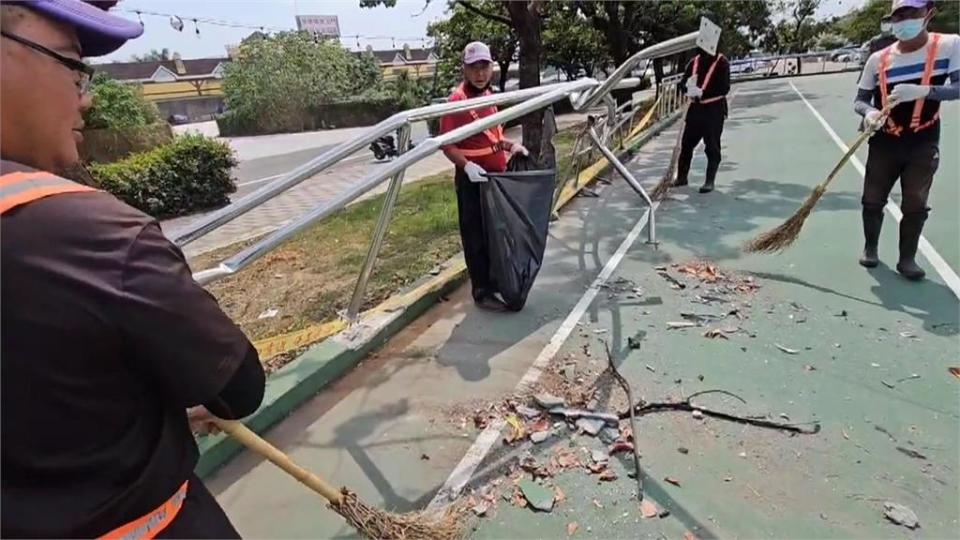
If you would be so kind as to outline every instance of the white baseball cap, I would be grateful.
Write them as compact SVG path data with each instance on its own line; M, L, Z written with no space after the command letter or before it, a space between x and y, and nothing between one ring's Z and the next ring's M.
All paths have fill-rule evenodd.
M476 41L468 44L464 49L463 62L467 65L483 61L489 62L493 62L489 47L483 42Z

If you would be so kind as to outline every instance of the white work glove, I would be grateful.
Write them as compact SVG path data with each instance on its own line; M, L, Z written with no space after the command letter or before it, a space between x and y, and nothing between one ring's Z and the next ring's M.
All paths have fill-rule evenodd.
M698 99L702 97L702 91L699 87L693 86L688 85L686 93L687 97L694 99Z
M529 156L529 152L522 144L518 143L512 143L511 147L509 151L509 156L512 157L517 154L525 156Z
M864 123L866 128L871 131L879 130L884 125L884 118L880 110L872 109L866 113L864 117Z
M465 173L467 174L470 181L474 183L483 183L488 181L485 176L486 172L482 167L473 162L468 162L464 168Z
M893 89L889 96L889 101L895 104L913 101L924 98L929 94L930 86L925 85L907 84L898 84Z

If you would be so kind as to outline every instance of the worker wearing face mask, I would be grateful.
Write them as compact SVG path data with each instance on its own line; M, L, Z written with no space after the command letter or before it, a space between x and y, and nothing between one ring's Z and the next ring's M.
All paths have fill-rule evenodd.
M901 183L903 216L900 223L898 272L910 280L921 280L926 274L917 264L915 258L924 224L929 214L928 197L939 163L940 101L960 99L960 35L928 32L926 28L933 14L933 3L927 0L893 0L889 17L896 42L870 56L862 73L855 102L855 111L863 117L864 128L877 131L870 139L862 199L862 215L865 245L860 264L866 268L879 265L878 244L887 197L897 181ZM889 116L883 113L889 107Z
M487 181L486 172L505 172L509 157L517 154L528 155L528 151L521 144L505 139L502 126L496 126L457 143L443 148L444 153L455 166L455 181L457 197L460 233L467 267L471 281L473 298L479 307L499 311L505 309L504 303L496 297L497 292L489 277L490 263L481 210L480 184ZM493 60L488 46L481 42L472 42L465 47L463 58L463 80L447 101L457 101L491 95L490 86L493 73ZM440 132L445 133L498 112L496 105L452 114L440 119Z

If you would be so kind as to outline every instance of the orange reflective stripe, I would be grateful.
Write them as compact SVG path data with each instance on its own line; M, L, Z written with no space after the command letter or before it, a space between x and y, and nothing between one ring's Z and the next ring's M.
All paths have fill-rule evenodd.
M493 146L497 146L502 142L504 138L502 125L498 125L482 132ZM462 82L454 92L452 96L462 99L468 99ZM476 109L467 111L474 121L482 119ZM491 95L491 91L487 90L481 96ZM488 155L500 150L493 150L481 155Z
M723 55L719 53L716 58L709 68L705 77L702 83L699 87L702 91L706 91L708 85L714 73L716 67ZM715 102L725 98L725 95L720 95L709 98L700 100L699 103L704 104ZM693 59L692 74L694 75L698 75L699 61L699 54Z
M163 530L174 520L181 508L187 492L188 482L184 482L178 490L166 501L153 511L135 520L115 529L100 537L100 539L147 540L152 539Z
M97 191L94 189L45 172L14 172L0 176L0 215L14 208L48 196L69 193Z
M884 48L879 56L878 73L878 82L880 87L881 101L881 107L886 108L888 101L886 69L889 62L889 57L895 44ZM935 62L941 36L937 33L931 33L931 42L928 48L920 84L929 86ZM915 132L925 129L936 123L939 118L939 110L935 113L931 119L926 122L920 123L923 106L925 99L919 99L915 101L911 117L910 128ZM898 125L888 116L886 120L884 131L892 136L900 136L904 128Z

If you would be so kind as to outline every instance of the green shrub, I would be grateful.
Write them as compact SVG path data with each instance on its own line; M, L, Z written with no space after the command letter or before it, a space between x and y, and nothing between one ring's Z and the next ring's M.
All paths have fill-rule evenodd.
M113 162L124 158L134 153L147 151L160 145L170 143L173 139L173 133L170 125L164 121L142 126L135 126L119 129L84 129L83 140L78 146L81 159L84 163L98 162L105 163Z
M93 106L84 113L85 127L91 129L121 129L149 125L160 121L159 112L155 105L144 98L139 87L135 85L124 84L111 78L103 73L98 73L93 80L90 92L93 100Z
M231 177L231 170L237 163L230 148L224 143L196 134L178 136L172 142L110 164L92 164L89 169L98 187L110 192L125 202L157 218L171 217L224 205L229 202L228 195L236 189Z

